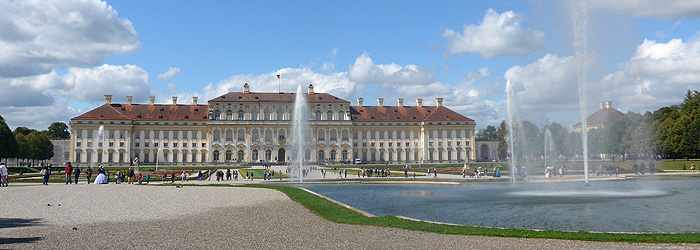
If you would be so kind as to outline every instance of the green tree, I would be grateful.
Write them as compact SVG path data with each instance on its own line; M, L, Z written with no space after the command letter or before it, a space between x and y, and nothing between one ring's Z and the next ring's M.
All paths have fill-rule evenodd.
M0 162L4 158L16 158L19 152L19 149L15 137L7 124L2 116L0 116Z
M569 133L569 131L558 123L553 123L545 126L543 129L544 134L544 129L548 129L552 137L554 144L553 152L551 153L553 158L552 159L556 158L558 160L559 155L564 155L564 149L565 140Z
M17 127L13 132L13 134L17 135L18 134L28 135L32 132L37 130L26 128L28 127Z
M508 131L507 133L506 120L502 121L497 131L497 134L499 142L497 149L497 153L499 158L502 159L506 159L508 155L508 147L506 138Z
M37 160L47 160L54 156L53 149L53 144L51 143L49 138L37 131L33 131L27 135L18 132L15 136L19 147L19 154L18 158L24 159Z
M60 138L61 139L66 139L70 138L70 132L68 131L68 127L65 123L61 122L53 122L48 128L48 135L50 139Z
M478 140L498 140L498 138L497 129L493 126L490 125L483 129L478 130L475 136L477 141Z

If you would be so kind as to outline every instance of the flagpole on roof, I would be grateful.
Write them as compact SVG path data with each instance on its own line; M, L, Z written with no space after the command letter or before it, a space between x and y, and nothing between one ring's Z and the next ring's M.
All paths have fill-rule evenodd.
M281 85L280 74L275 75L277 76L278 80L278 92L281 93Z

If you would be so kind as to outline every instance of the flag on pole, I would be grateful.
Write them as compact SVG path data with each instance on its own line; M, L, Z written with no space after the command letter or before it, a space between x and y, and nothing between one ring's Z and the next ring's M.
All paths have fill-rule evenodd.
M278 80L280 79L280 74L275 75L277 76Z

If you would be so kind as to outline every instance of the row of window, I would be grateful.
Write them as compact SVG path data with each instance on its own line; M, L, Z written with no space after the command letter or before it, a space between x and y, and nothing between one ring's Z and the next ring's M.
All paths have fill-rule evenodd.
M213 120L278 120L290 120L290 113L286 112L282 109L278 109L275 116L273 118L273 113L268 109L265 110L262 117L260 117L257 109L255 109L250 113L250 117L246 117L246 112L243 110L238 110L237 114L236 119L234 119L234 114L232 110L227 110L223 115L220 110L216 109L213 115ZM348 120L345 111L338 111L337 116L332 110L328 110L324 115L322 111L318 110L313 113L313 116L309 116L309 120L326 120L330 121L335 120Z
M357 140L360 136L364 139L402 139L417 139L420 132L410 131L363 131L359 132L354 132L353 138ZM463 132L467 139L470 135L470 131L460 130L455 131L449 130L440 130L436 131L430 131L425 134L429 138L443 138L444 135L446 139L447 138L453 138L454 135L456 139L457 138L462 138Z

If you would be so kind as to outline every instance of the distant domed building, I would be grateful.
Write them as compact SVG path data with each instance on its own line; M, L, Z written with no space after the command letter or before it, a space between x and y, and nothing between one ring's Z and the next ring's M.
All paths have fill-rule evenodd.
M622 118L625 114L621 112L612 107L612 101L600 102L600 109L587 117L587 130L603 128L610 125L618 119ZM573 126L575 132L581 132L581 121Z

